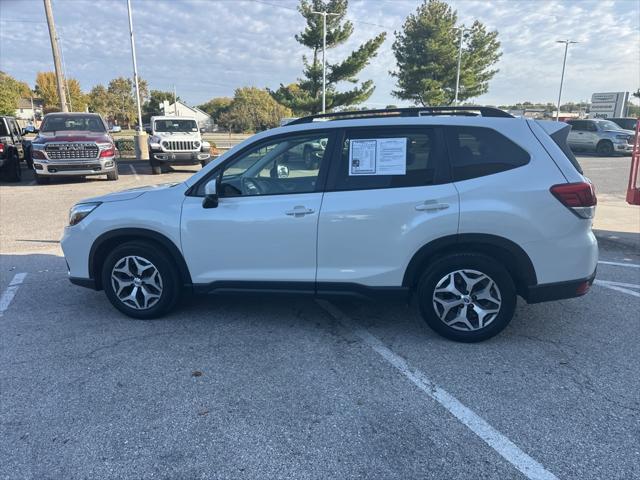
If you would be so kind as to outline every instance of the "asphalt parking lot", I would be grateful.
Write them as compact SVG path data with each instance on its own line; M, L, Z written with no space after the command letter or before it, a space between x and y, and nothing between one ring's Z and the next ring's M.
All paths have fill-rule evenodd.
M103 294L70 285L58 243L70 206L79 199L120 189L187 178L195 167L156 177L137 161L120 163L120 180L57 181L45 186L35 185L28 173L19 185L0 185L0 479L84 479L113 478L168 479L277 478L592 479L640 479L640 345L640 213L625 217L629 229L598 231L601 248L597 282L584 298L534 305L520 303L515 318L503 333L488 341L471 345L454 343L437 336L423 324L414 308L403 304L347 301L328 302L286 297L187 297L180 309L158 321L136 321L123 316L110 306ZM597 185L599 197L613 201L623 199L630 158L580 157L587 174Z

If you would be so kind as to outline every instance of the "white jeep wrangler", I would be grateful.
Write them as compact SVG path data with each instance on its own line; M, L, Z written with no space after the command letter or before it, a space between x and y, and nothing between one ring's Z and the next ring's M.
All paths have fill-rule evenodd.
M150 162L153 174L162 174L164 166L173 165L192 165L200 163L204 167L210 160L210 143L203 141L195 118L168 116L153 116L150 121L150 125L146 132L150 135L148 141Z

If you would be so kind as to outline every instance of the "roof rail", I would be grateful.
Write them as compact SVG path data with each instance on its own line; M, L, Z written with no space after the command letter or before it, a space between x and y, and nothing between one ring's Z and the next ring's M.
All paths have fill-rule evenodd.
M470 106L441 106L437 107L417 107L385 109L378 109L354 111L344 111L312 115L299 118L288 123L285 125L293 125L310 123L316 120L338 120L368 118L403 117L414 117L444 115L477 116L479 112L479 115L485 117L515 118L512 115L500 109L494 107Z

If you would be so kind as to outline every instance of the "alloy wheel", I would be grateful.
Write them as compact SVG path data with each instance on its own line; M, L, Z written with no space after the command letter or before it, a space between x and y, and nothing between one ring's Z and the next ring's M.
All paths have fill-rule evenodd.
M442 322L454 329L464 331L476 331L486 327L493 322L498 315L502 304L501 293L495 281L485 274L476 270L465 269L451 272L437 282L433 295L433 305L436 313Z
M114 266L111 273L111 281L113 289L118 299L127 306L137 310L145 310L151 308L160 300L163 290L163 282L160 273L155 265L145 258L138 256L126 256L117 261Z

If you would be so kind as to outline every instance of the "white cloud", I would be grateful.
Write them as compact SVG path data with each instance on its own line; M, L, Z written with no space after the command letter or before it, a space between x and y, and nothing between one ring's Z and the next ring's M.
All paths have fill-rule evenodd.
M235 87L246 85L276 88L279 84L292 82L302 74L301 56L306 50L293 39L304 26L303 18L295 11L297 0L264 0L267 4L252 0L168 1L133 0L134 20L140 74L155 88L168 90L175 84L179 94L189 102L200 103L213 96L230 95ZM567 100L585 100L595 91L635 90L640 84L640 1L557 0L451 0L461 22L470 23L476 19L499 31L503 54L489 92L476 101L495 104L523 101L554 101L557 92L564 50L555 40L569 38L581 42L570 47L563 98ZM118 76L131 76L131 63L126 1L54 0L54 12L59 29L68 74L79 79L84 90ZM369 105L400 103L390 95L395 82L388 72L396 67L391 47L394 29L399 29L407 15L416 10L418 0L351 0L349 18L354 21L354 35L343 45L328 52L329 61L341 60L350 51L379 32L387 30L387 38L378 55L359 77L376 81L376 90ZM51 53L41 0L1 0L0 5L0 69L32 84L38 70L52 70ZM13 20L30 20L24 24Z

